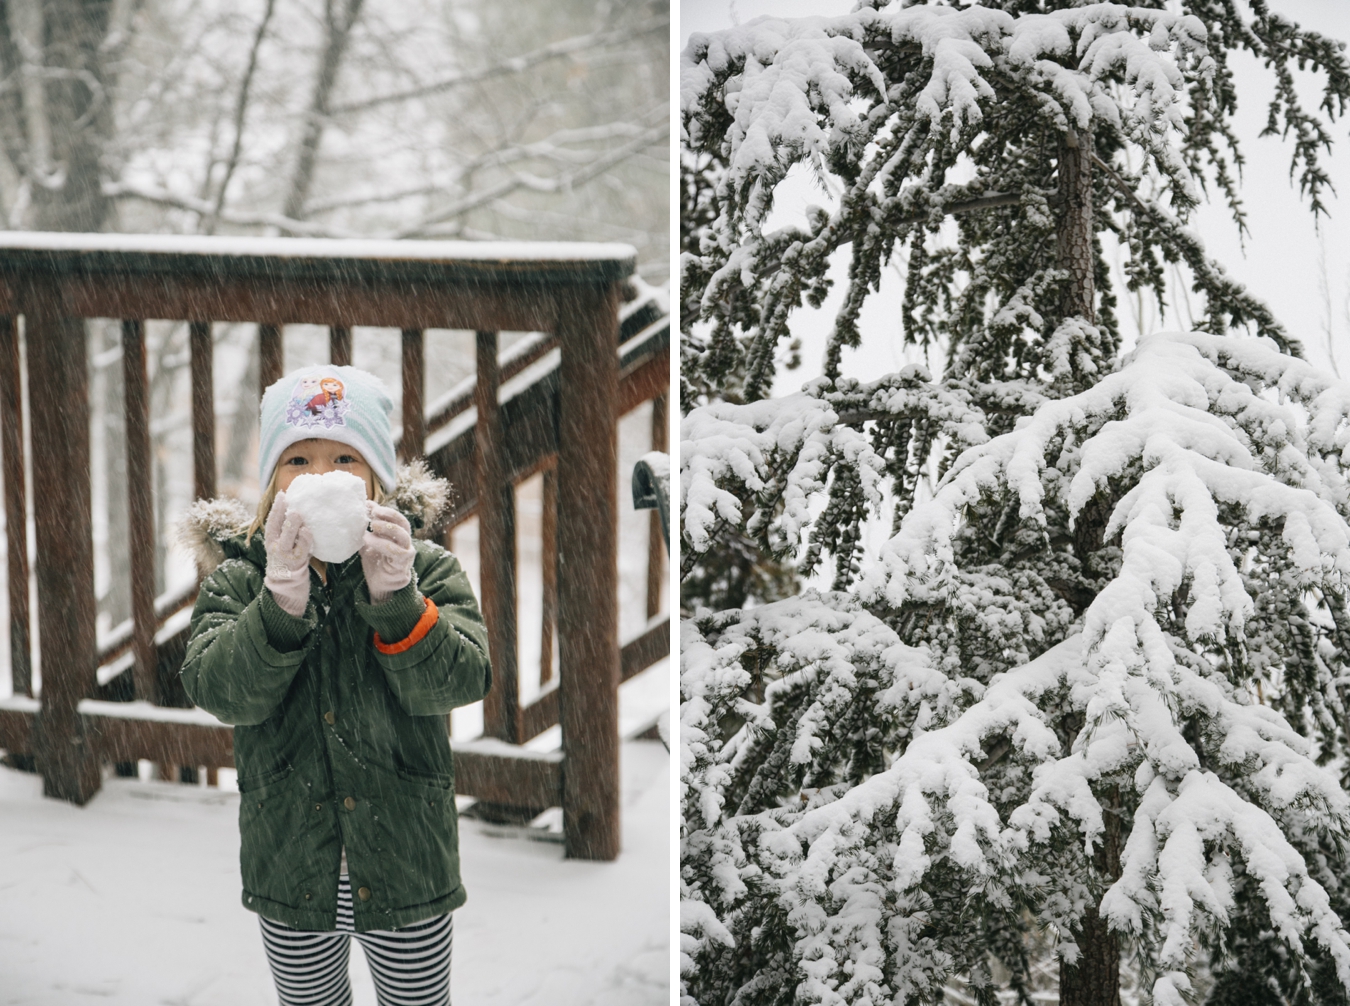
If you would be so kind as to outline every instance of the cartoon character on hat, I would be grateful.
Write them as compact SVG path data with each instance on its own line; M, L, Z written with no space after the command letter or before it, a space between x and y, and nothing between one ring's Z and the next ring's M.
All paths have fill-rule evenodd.
M351 407L345 396L344 383L334 375L308 375L299 379L291 395L291 399L286 412L286 423L302 428L322 425L327 428L345 424L345 416Z
M343 383L334 376L327 376L319 380L319 393L313 396L306 404L306 409L312 414L318 415L333 402L340 401L343 397Z

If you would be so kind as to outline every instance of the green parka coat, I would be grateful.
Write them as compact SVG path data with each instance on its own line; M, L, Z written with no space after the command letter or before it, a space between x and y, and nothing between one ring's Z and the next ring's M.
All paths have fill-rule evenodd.
M411 584L377 607L370 604L359 556L329 566L327 586L312 571L310 604L299 619L282 610L262 584L266 562L262 532L244 540L249 514L233 500L198 504L184 524L184 534L209 572L197 599L182 677L187 693L197 705L234 727L234 751L240 794L241 864L244 906L268 918L302 930L335 930L340 857L345 846L356 931L397 928L456 909L467 897L460 881L452 756L444 717L452 709L484 698L490 683L486 628L459 560L438 545L418 540ZM416 526L429 521L425 507L443 505L444 492L431 481L431 501L408 482L425 473L403 471L394 502ZM376 632L385 644L407 639L425 610L424 596L436 604L438 620L425 637L400 654L384 654L373 645Z

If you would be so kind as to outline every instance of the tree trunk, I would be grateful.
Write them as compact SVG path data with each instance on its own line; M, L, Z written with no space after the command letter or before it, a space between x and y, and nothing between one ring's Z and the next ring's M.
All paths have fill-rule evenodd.
M102 230L111 212L111 203L101 190L100 161L103 145L112 128L111 105L99 50L108 32L110 4L102 0L24 0L29 8L26 27L45 36L25 52L25 87L33 89L24 102L29 136L42 136L49 150L35 152L51 160L50 165L33 164L33 223L39 230L96 232Z
M314 90L300 143L295 171L283 209L283 215L292 219L303 219L317 161L317 155L327 121L330 100L353 27L362 7L363 0L325 0L325 39Z
M1106 921L1099 916L1095 904L1088 908L1083 917L1081 931L1075 935L1079 951L1079 958L1072 967L1060 961L1059 990L1059 1006L1120 1006L1120 945L1117 935L1108 931ZM1093 869L1103 889L1119 877L1121 833L1118 789L1113 788L1105 793L1104 819L1105 833L1093 857Z
M1091 171L1092 135L1071 129L1061 138L1059 157L1060 216L1057 237L1057 264L1068 273L1062 304L1062 314L1065 319L1077 317L1095 325L1092 175ZM1120 949L1118 937L1107 929L1094 904L1085 911L1076 939L1080 954L1073 966L1060 962L1060 1006L1120 1006ZM1104 888L1119 876L1120 831L1117 794L1111 794L1113 806L1106 808L1106 834L1094 858L1094 871Z
M1093 214L1091 160L1092 138L1090 133L1080 134L1071 129L1061 139L1059 158L1059 192L1061 213L1057 237L1057 254L1059 266L1070 274L1063 300L1063 318L1080 317L1095 324L1095 297L1093 261Z
M1092 907L1082 919L1082 931L1076 935L1080 956L1075 966L1070 966L1061 961L1059 1006L1120 1006L1119 987L1120 948L1117 936L1107 931L1105 920Z

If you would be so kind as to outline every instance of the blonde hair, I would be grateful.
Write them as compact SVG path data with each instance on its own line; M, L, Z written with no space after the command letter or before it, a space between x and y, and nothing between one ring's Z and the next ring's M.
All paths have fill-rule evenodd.
M256 513L246 532L245 539L246 546L251 543L252 535L263 528L274 503L278 490L277 486L281 464L278 462L274 469L267 485L264 489L259 501ZM380 505L386 505L393 496L385 491L379 478L371 471L371 478L374 489L374 501Z

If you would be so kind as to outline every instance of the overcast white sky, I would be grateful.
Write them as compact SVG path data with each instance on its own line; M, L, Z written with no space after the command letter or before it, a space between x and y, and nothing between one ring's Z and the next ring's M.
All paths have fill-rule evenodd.
M1332 156L1324 160L1341 199L1330 199L1331 219L1322 221L1320 234L1288 174L1289 146L1276 138L1258 139L1272 85L1269 76L1251 59L1237 62L1240 107L1238 127L1247 158L1243 189L1251 231L1244 250L1222 206L1203 209L1191 224L1202 234L1212 255L1257 295L1266 300L1291 332L1303 341L1312 361L1330 364L1325 326L1328 313L1319 278L1324 270L1330 281L1332 342L1342 376L1350 376L1350 118L1336 125L1337 146ZM692 31L713 31L768 14L779 16L846 13L853 0L684 0L680 5L679 35L682 49ZM899 345L898 308L901 283L896 279L871 298L863 316L864 347L845 352L844 373L870 379L913 358ZM837 294L818 312L805 307L794 315L793 333L804 340L804 368L780 377L776 392L792 391L817 370L838 298ZM1338 39L1350 41L1350 4L1342 0L1271 0L1271 7L1296 21ZM790 220L809 202L824 203L825 197L811 182L790 177L779 189L774 222ZM1143 318L1143 331L1173 330L1185 326L1185 306L1174 305L1163 320ZM1133 336L1135 326L1128 307L1122 303L1120 312L1127 339ZM841 280L846 273L842 264L836 269Z

